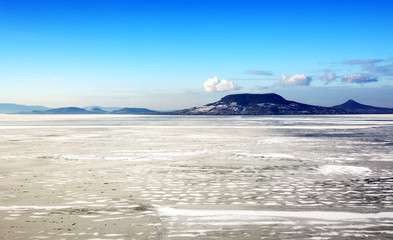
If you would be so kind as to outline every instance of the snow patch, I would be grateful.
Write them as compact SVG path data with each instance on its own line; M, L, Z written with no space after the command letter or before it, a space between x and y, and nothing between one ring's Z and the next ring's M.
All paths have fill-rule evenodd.
M366 175L371 174L372 171L369 168L365 167L350 166L338 165L323 165L325 166L321 166L318 170L319 173L326 175L339 175L343 174L362 175Z
M393 218L393 212L365 213L344 212L322 211L264 211L242 210L212 210L190 209L178 209L170 207L158 206L157 208L160 215L164 216L173 217L181 216L196 217L206 218L206 220L212 220L212 219L224 221L229 220L253 220L271 218L286 218L284 217L303 219L317 219L335 221L340 221L359 220L370 219Z
M151 159L147 158L128 157L105 157L104 160L111 161L127 161L132 162L147 161L151 161Z

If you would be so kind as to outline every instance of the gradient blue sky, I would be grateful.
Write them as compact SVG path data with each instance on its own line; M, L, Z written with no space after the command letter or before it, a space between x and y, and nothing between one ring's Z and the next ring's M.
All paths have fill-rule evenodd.
M327 106L339 104L351 98L366 104L393 107L393 1L385 0L355 1L335 0L257 1L241 0L237 1L191 0L176 1L64 0L0 0L0 77L1 89L0 102L6 102L53 107L98 105L102 106L143 107L160 110L179 109L213 102L228 94L249 92L254 93L275 92L290 100Z

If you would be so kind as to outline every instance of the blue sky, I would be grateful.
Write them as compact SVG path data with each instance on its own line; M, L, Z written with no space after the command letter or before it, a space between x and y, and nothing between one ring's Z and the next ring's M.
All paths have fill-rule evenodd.
M0 102L7 102L54 107L98 105L102 106L143 107L160 110L180 109L215 101L228 94L243 93L262 93L275 92L290 100L327 106L339 104L351 98L366 104L393 107L393 1L384 0L356 1L311 1L300 0L292 1L252 1L184 0L180 1L60 0L28 0L0 0Z

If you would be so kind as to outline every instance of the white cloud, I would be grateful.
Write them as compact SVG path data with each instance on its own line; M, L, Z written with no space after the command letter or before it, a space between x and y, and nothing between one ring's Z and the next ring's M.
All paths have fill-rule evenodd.
M378 80L378 79L367 74L349 74L351 75L347 75L342 78L341 81L345 83L360 83L377 82Z
M212 78L210 78L203 83L204 88L205 92L215 92L216 90L216 86L218 83L218 77L216 76Z
M303 74L298 74L291 76L287 77L287 76L283 74L281 80L277 82L276 81L276 85L286 85L299 86L304 85L302 86L309 85L312 80L312 78Z
M222 91L226 91L234 89L235 87L233 83L233 82L225 80L223 80L219 82L216 86L216 90L220 92Z
M336 74L331 72L327 72L324 76L321 77L321 80L326 82L327 83L328 83L335 80L337 78Z
M219 81L217 76L215 76L215 77L207 79L203 84L205 92L221 92L239 89L239 87L235 85L232 81L223 80Z

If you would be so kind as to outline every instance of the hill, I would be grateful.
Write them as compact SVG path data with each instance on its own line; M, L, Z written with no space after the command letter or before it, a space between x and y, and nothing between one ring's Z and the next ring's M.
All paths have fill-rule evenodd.
M89 111L95 114L104 114L108 113L108 112L98 107L96 107L89 110Z
M96 109L98 108L106 112L109 112L121 109L121 107L109 107L93 106L87 106L89 107L85 107L83 108L89 111L94 110L92 109Z
M31 114L90 114L95 113L81 108L73 107L64 107L66 108L61 108L51 109L43 111L32 111Z
M39 111L48 110L49 108L42 106L36 106L22 105L10 103L0 103L0 113L15 113L26 112L30 112L35 110Z
M249 94L237 94L225 96L219 101L202 106L172 112L172 114L187 115L293 115L316 114L346 114L344 110L318 106L309 105L293 101L289 101L277 94L272 93L264 94Z
M66 108L61 108L51 109L43 111L33 111L28 113L31 114L145 114L149 115L156 114L162 114L159 112L155 111L144 108L124 108L110 112L108 112L97 107L87 110L83 108L73 107L64 107Z
M151 110L144 108L121 108L123 109L116 110L111 112L111 114L150 114L160 114L160 112L152 110Z
M366 105L361 104L351 99L346 102L340 105L333 106L332 108L346 111L347 113L358 114L393 114L393 109L391 108L383 108Z

